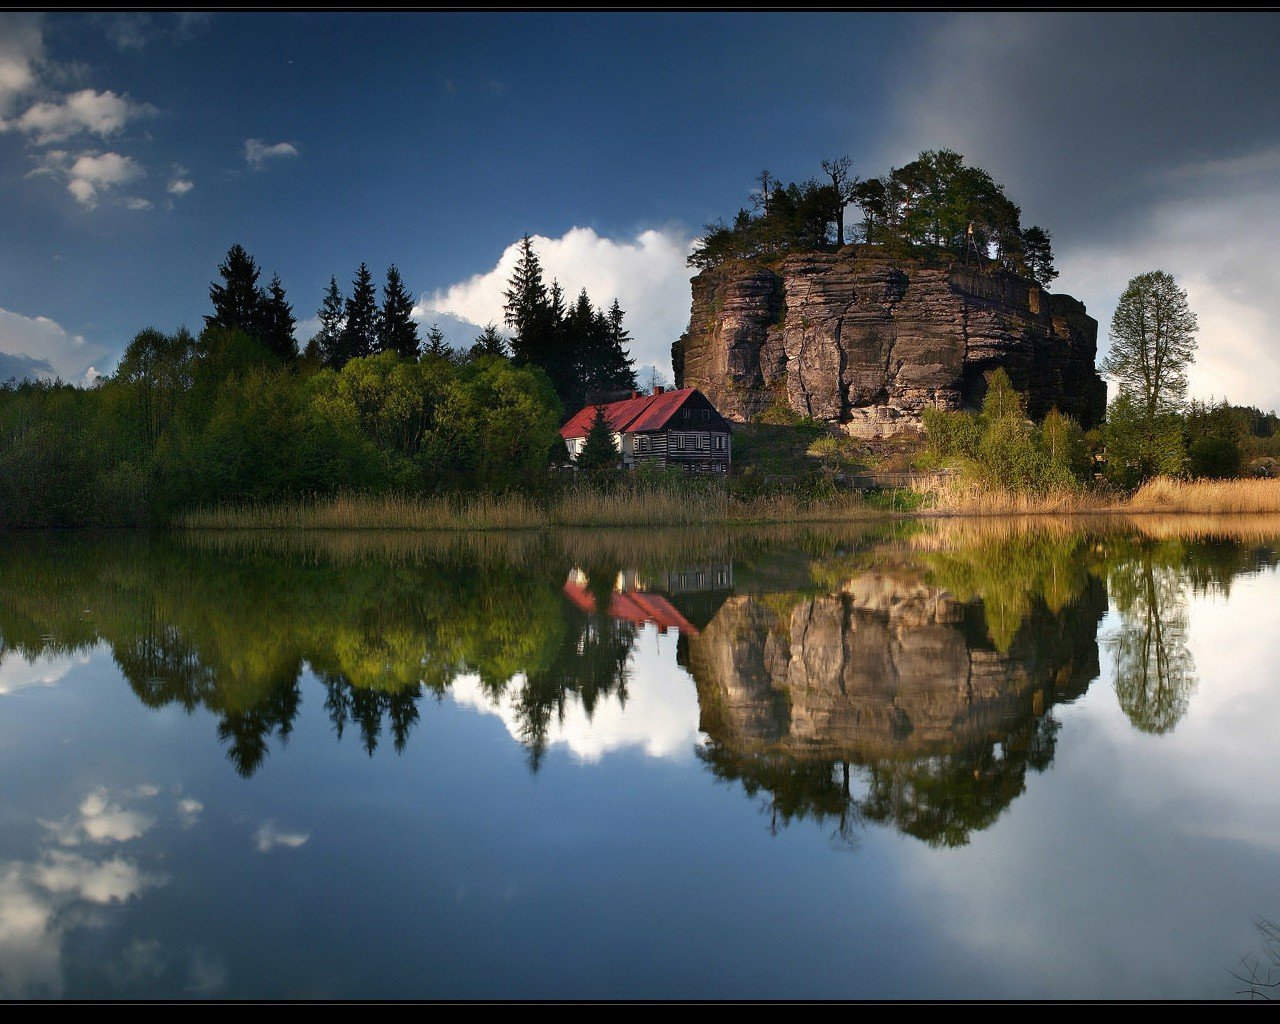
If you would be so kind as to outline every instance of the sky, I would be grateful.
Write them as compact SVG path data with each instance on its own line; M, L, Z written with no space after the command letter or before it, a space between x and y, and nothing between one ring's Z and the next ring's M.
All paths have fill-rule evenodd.
M1061 275L1053 289L1078 296L1099 321L1101 351L1114 305L1128 278L1150 269L1169 269L1187 289L1201 326L1192 394L1280 408L1280 65L1280 14L442 13L0 14L0 374L56 375L78 382L112 370L129 339L143 327L199 327L218 262L231 244L245 244L268 274L279 272L307 339L330 275L346 287L361 260L380 278L394 262L415 294L422 323L440 322L453 343L468 343L481 325L501 319L501 294L520 235L531 234L547 271L572 295L584 286L596 303L622 302L637 362L669 372L669 347L688 322L690 273L684 259L701 226L742 206L760 169L789 181L818 173L820 159L847 153L862 176L875 176L929 148L951 147L994 174L1033 222L1051 231Z

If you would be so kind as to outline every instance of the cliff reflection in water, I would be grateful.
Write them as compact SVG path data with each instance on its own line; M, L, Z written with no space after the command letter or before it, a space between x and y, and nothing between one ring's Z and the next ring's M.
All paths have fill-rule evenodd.
M1090 530L1040 525L998 532L899 528L899 534L687 537L631 549L555 536L383 550L318 540L303 546L227 540L24 538L0 553L0 649L28 659L84 654L104 644L143 704L209 709L235 770L250 777L289 736L302 704L306 668L322 685L324 709L340 742L352 734L371 756L384 745L402 750L431 704L466 676L493 705L501 703L535 770L570 707L591 718L604 700L624 709L633 694L636 641L646 627L679 632L676 659L696 686L702 742L697 754L712 772L762 801L772 829L810 818L850 843L866 823L884 823L936 846L961 844L996 818L1053 759L1057 732L1053 708L1082 694L1098 676L1100 652L1115 665L1117 700L1136 728L1157 734L1174 729L1195 692L1195 668L1187 648L1186 599L1277 561L1268 538L1160 537L1133 525ZM1098 636L1110 600L1120 626Z

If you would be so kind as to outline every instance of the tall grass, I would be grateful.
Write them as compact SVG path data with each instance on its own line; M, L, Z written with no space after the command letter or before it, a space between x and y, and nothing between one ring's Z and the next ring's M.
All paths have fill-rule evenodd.
M722 486L708 485L598 488L583 484L571 486L557 495L541 501L515 493L419 497L353 494L264 504L223 505L182 515L176 524L191 530L433 530L437 531L542 529L552 527L623 527L646 526L689 527L716 524L814 523L871 520L884 515L854 494L813 500L786 494L737 499Z
M1182 481L1165 478L1158 478L1142 486L1125 504L1125 511L1136 512L1190 513L1215 515L1249 513L1280 513L1280 479L1247 479Z

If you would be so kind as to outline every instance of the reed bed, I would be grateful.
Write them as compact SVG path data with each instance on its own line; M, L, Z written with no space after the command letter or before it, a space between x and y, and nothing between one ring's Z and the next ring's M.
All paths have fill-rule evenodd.
M1210 515L1280 513L1280 479L1247 479L1182 481L1165 478L1158 478L1142 486L1124 505L1125 511L1137 513L1189 513Z
M720 487L679 487L598 489L581 485L542 502L517 494L492 495L486 494L419 498L395 495L347 495L263 504L224 505L185 514L175 524L190 530L264 530L271 531L352 530L478 531L491 530L533 530L560 527L606 528L615 527L695 527L711 525L868 521L883 518L884 513L852 494L814 501L786 494L739 500Z

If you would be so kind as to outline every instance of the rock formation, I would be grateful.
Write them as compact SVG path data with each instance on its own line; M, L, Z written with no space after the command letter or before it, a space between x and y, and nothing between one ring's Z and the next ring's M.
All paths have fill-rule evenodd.
M987 638L981 602L963 602L927 583L916 570L899 567L866 572L845 582L838 592L817 596L796 595L789 608L772 599L742 593L729 598L705 631L687 641L685 662L698 687L704 730L714 740L741 753L773 753L801 759L842 759L865 763L884 758L934 757L989 744L1045 714L1055 703L1079 696L1099 673L1096 630L1107 604L1102 584L1091 576L1082 594L1055 613L1042 606L1025 620L1007 651L996 650Z
M1038 418L1055 407L1091 427L1103 418L1106 389L1095 368L1097 322L1069 295L1052 295L1031 282L991 265L971 266L955 260L892 259L876 246L847 246L836 253L797 254L770 265L729 263L704 271L693 280L690 328L672 348L677 386L698 386L727 418L743 422L778 404L804 416L836 423L855 436L880 436L918 427L923 409L979 406L987 372L1003 366L1018 389L1027 393L1029 414Z

